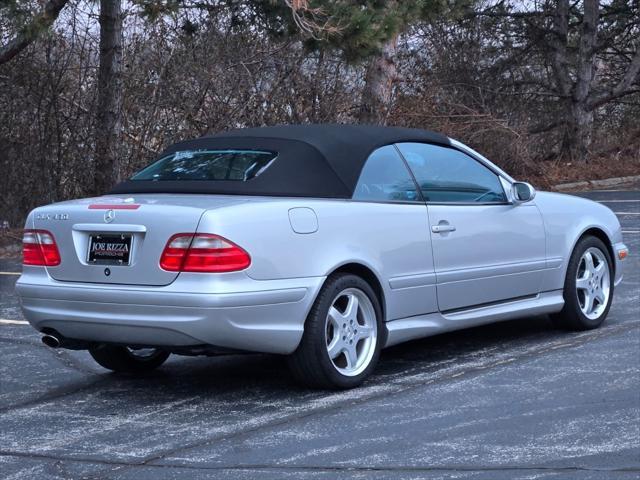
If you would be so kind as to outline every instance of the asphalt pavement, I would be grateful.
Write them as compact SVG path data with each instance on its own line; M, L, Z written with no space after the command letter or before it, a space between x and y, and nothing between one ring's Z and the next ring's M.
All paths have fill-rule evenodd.
M345 392L319 392L302 389L293 382L281 358L267 355L233 355L217 357L172 357L161 369L143 377L112 374L96 365L86 353L51 349L42 345L38 334L23 321L13 289L20 266L16 261L0 260L0 477L7 479L302 479L445 479L638 479L640 472L640 189L597 191L580 194L604 203L619 215L630 254L625 266L625 280L617 290L607 322L598 330L573 334L554 329L547 317L533 317L442 335L401 345L384 351L375 375L360 388Z

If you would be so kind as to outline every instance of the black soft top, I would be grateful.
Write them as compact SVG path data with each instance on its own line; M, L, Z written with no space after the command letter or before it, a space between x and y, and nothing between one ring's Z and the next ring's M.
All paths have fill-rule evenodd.
M128 180L117 185L110 193L118 194L129 193L191 193L290 196L332 198L351 198L363 166L372 151L386 145L402 142L432 143L449 146L450 142L446 136L425 130L392 127L326 124L311 125L289 125L240 129L180 142L169 147L162 153L162 157L181 150L228 149L256 150L277 152L277 158L262 174L247 181L220 180L210 181L172 181Z

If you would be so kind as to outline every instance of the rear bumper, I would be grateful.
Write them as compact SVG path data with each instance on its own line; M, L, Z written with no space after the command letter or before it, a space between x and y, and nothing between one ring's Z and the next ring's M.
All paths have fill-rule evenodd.
M182 347L206 345L261 352L285 354L293 352L301 339L305 318L325 278L321 277L266 281L256 281L243 274L228 276L229 282L198 282L198 276L186 276L165 287L138 287L114 285L76 284L55 281L43 272L27 268L16 285L25 318L38 330L50 327L69 339L137 345Z

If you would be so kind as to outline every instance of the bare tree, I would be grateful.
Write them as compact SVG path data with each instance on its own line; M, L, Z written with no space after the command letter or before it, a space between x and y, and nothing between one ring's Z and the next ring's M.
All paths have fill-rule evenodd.
M120 172L118 144L122 126L122 105L123 93L122 64L123 46L122 17L121 0L101 0L99 21L100 25L100 61L98 79L98 92L95 128L95 148L94 189L95 193L103 193L114 185L119 179Z
M586 161L592 138L594 115L594 109L614 99L635 92L631 88L640 71L640 42L636 42L635 51L624 74L617 84L610 89L603 89L595 75L598 57L598 26L601 12L598 0L584 0L583 12L576 58L575 73L572 72L569 46L570 0L558 0L555 10L552 36L555 40L551 42L553 57L552 67L557 90L566 104L561 151L563 155L578 161Z
M585 10L580 37L575 79L572 76L568 45L570 8L569 0L559 0L555 9L551 44L553 53L553 60L552 67L557 89L567 105L566 116L562 141L561 151L566 152L571 158L578 159L586 158L591 139L591 128L593 121L593 113L587 109L587 100L594 71L594 49L597 33L597 21L599 14L598 1L585 0L584 5Z

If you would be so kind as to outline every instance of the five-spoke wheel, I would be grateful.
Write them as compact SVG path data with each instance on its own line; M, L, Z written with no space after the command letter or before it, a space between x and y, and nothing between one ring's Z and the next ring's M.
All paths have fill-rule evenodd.
M590 319L596 319L601 316L607 305L610 293L610 275L608 263L603 252L599 249L595 247L590 247L582 254L578 268L576 280L576 291L581 310L586 317Z
M561 327L576 330L584 330L598 327L605 319L609 310L613 293L613 267L611 257L607 248L599 238L587 236L579 240L573 252L568 264L564 288L564 296L565 304L561 312L551 316L554 322Z
M360 374L368 365L376 349L377 332L376 313L372 303L363 291L352 287L341 292L337 295L330 308L326 320L326 337L327 351L334 366L342 375L353 376Z
M382 326L382 312L379 299L370 284L362 278L352 274L338 273L328 278L316 300L306 320L303 337L298 348L289 358L289 365L297 380L310 386L325 388L350 388L358 385L370 374L378 360L379 354L384 341Z

